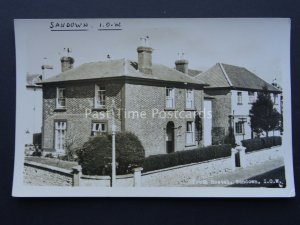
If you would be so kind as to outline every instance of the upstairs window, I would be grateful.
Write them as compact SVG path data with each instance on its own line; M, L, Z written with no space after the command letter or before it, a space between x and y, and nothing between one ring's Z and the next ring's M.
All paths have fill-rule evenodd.
M238 105L242 105L242 92L237 92L237 103Z
M248 93L249 99L249 103L251 104L255 102L255 93L253 91L249 91Z
M189 120L186 124L186 145L194 145L195 143L195 126L194 122L190 121Z
M95 97L94 99L95 103L94 101L95 108L104 108L106 105L106 91L104 86L101 86L95 85Z
M107 127L106 123L94 122L92 124L92 131L91 135L94 136L98 134L106 133L107 131Z
M169 109L174 109L175 107L175 89L173 88L166 88L166 108Z
M60 109L61 108L65 108L66 106L65 88L57 88L56 97L56 108Z
M187 89L186 94L186 109L194 109L194 91L190 89Z

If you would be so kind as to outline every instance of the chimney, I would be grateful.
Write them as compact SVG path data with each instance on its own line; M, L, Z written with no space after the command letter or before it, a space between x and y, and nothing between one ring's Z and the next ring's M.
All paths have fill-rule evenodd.
M188 74L188 61L183 59L180 59L175 61L176 69L177 70L183 73Z
M152 74L152 53L153 49L151 47L147 47L141 46L137 48L138 56L138 70L143 73L148 74Z
M68 56L64 56L60 59L61 61L61 71L64 72L73 68L74 60L72 57Z

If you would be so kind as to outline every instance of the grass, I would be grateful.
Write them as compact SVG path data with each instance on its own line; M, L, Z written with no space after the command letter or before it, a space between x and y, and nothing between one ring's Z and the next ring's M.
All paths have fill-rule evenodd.
M33 156L27 156L29 157L25 157L25 159L26 161L39 163L47 165L61 168L71 170L72 168L73 167L78 165L78 163L77 162L67 161L62 160L55 158L49 158Z

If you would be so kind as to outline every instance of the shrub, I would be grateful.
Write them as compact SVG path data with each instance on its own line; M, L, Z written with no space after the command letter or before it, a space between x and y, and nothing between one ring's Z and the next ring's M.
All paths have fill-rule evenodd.
M105 135L99 135L101 136L97 136L93 137L83 145L83 147L77 151L78 161L78 162L82 167L82 172L87 175L104 175L108 173L107 169L108 165L111 160L111 142L107 136Z
M91 138L88 142L86 142L80 150L77 151L78 158L78 162L82 167L83 173L89 175L111 175L111 168L112 146L112 135L102 135ZM145 157L144 149L141 143L137 137L133 134L129 132L118 132L116 135L116 154L117 174L124 174L131 173L132 168L136 167L141 166Z
M146 158L143 165L143 170L144 172L156 170L170 167L174 166L187 164L200 162L230 156L231 154L231 145L215 145L196 149L183 151L180 151L167 154L153 155Z
M126 174L131 173L133 168L140 166L141 166L144 160L145 156L145 152L143 147L140 141L136 135L130 132L118 132L116 135L116 151L118 156L117 159L118 164L117 173L120 174ZM111 135L109 135L109 139L111 140Z
M249 152L271 147L281 145L282 143L282 138L279 136L271 136L273 137L256 138L252 139L242 140L242 144L245 148L246 146L246 152Z

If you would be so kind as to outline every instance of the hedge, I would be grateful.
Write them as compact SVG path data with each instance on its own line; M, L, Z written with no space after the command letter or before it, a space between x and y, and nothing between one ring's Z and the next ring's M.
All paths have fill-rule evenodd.
M282 138L279 136L273 136L271 137L258 138L243 140L241 141L243 146L246 147L246 152L249 152L271 147L281 145L282 143Z
M228 144L224 145L214 145L206 147L191 150L181 151L165 154L153 155L146 158L143 164L143 172L151 171L170 167L187 164L201 162L218 158L227 157L231 155L231 145Z

